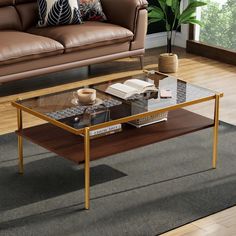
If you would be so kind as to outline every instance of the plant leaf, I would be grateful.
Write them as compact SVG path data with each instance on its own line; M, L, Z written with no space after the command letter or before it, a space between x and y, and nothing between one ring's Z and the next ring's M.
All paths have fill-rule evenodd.
M149 18L159 19L160 20L164 19L164 14L162 10L163 9L161 9L157 7L153 7L152 9L148 14Z
M184 20L186 20L187 17L191 17L194 12L195 12L197 7L203 6L207 4L204 2L198 1L194 1L193 3L192 1L182 13L179 17L178 20L179 18L179 24L181 24L180 22Z
M190 18L181 24L197 24L201 26L203 26L203 23L195 18L193 17L194 18Z
M166 0L166 5L170 7L172 7L173 1L171 0Z
M171 30L171 28L170 24L166 23L166 30L169 31Z
M163 11L160 7L154 6L149 6L148 9L148 11L157 10L158 11L162 11L163 13Z
M148 21L148 25L149 24L155 23L160 21L160 19L149 19Z
M195 7L194 9L192 9L191 8L186 10L179 16L179 20L178 24L182 24L183 21L185 21L191 17L193 17L193 13L194 15L196 11Z
M190 8L194 7L195 8L207 5L207 3L206 2L198 1L194 1L192 2L187 6Z
M172 5L171 6L172 12L176 15L177 15L180 4L179 0L172 0Z
M167 3L166 5L166 0L157 0L159 4L163 11L164 13L166 11Z

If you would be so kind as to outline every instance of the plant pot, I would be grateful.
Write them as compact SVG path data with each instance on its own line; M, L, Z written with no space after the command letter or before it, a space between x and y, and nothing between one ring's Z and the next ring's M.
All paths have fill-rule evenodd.
M178 68L178 56L176 54L168 53L163 53L165 54L160 54L159 59L158 68L160 72L171 73L177 72Z

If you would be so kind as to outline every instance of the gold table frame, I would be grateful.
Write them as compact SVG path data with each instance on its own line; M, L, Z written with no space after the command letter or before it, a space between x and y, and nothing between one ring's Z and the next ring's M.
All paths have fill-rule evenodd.
M215 170L217 163L217 157L218 137L219 115L219 106L220 98L223 97L223 93L219 93L211 90L215 95L210 96L178 104L160 109L143 113L122 118L104 123L81 129L78 130L72 127L66 125L45 115L28 108L18 103L19 99L12 102L12 105L17 108L17 123L18 131L22 131L23 127L22 111L23 111L49 122L54 125L70 132L77 135L84 134L84 157L85 161L84 165L85 185L85 209L90 209L90 138L89 134L91 130L93 130L121 123L125 123L129 121L142 118L160 113L178 109L200 103L212 100L215 100L214 109L213 141L212 166ZM19 169L19 173L22 174L24 173L23 162L23 137L18 134L18 151Z

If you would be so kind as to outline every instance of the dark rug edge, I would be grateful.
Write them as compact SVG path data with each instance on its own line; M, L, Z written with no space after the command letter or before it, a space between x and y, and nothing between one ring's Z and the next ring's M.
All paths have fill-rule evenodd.
M231 208L236 206L236 202L234 205L226 207L211 213L200 217L188 222L177 226L168 230L167 230L155 235L155 236L159 236L168 232L170 232L181 227L185 226L194 222L210 216L216 214L220 212Z

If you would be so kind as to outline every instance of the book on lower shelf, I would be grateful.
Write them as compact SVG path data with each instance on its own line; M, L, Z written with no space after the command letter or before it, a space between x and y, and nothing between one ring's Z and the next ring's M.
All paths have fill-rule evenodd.
M111 125L106 127L94 130L91 130L89 133L91 139L92 139L108 135L115 134L113 133L121 132L122 130L122 125L120 124L114 124L116 125ZM84 136L84 134L81 134L81 136Z

